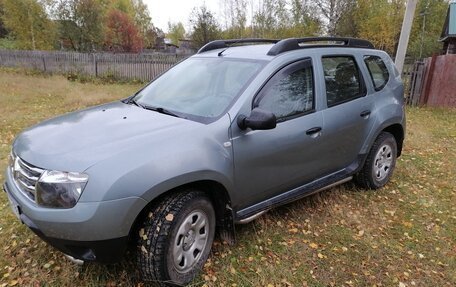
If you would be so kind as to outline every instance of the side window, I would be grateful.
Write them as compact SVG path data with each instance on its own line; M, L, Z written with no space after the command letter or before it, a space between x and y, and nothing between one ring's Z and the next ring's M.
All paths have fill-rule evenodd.
M275 74L263 88L257 96L254 106L274 113L279 121L285 120L289 117L301 115L309 112L314 109L314 81L313 77L312 64L310 59L306 59L292 64L284 68Z
M322 58L322 62L325 76L326 89L327 103L328 107L343 103L365 95L366 91L363 82L359 69L354 58L349 56L329 56Z
M376 91L379 91L384 88L387 83L389 79L389 73L387 68L385 64L381 58L377 56L366 56L365 55L364 60L369 71L374 87Z

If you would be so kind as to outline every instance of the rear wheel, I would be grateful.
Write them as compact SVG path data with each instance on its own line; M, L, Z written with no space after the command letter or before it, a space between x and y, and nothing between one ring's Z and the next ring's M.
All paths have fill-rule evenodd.
M357 184L364 188L371 189L377 189L383 187L388 182L391 177L396 164L397 150L397 144L393 135L387 132L382 132L375 141L368 155L363 167L355 177L355 180Z
M215 212L209 199L200 191L192 190L185 192L170 195L152 208L139 230L137 261L143 280L156 282L163 286L174 285L184 285L192 281L197 274L202 268L209 255L215 232Z

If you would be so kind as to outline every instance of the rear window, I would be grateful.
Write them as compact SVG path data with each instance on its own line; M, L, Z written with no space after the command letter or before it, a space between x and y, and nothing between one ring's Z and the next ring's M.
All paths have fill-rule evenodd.
M366 56L365 55L364 60L369 71L370 76L373 84L376 91L379 91L383 89L387 83L389 79L389 73L387 68L385 64L381 58L377 56Z

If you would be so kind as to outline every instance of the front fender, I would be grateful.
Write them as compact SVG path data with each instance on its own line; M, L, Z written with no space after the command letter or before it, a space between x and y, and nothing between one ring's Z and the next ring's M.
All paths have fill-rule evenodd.
M233 189L233 166L231 145L223 144L229 141L228 134L229 119L225 120L223 125L205 126L203 130L190 131L186 134L175 135L169 138L161 138L150 144L117 155L94 165L85 171L89 176L89 181L79 201L85 202L113 200L133 196L140 197L149 202L164 192L188 183L203 180L210 180L220 182L228 191Z

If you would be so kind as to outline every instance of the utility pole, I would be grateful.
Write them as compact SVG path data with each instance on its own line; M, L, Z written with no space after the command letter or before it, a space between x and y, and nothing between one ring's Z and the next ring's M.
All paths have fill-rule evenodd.
M404 62L407 49L414 15L418 0L408 0L405 14L402 26L399 43L398 48L395 59L395 63L398 70L401 75L403 70Z

